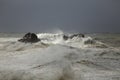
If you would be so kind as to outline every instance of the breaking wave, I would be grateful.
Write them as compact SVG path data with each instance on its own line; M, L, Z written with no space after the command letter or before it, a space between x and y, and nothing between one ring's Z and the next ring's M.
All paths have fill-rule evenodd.
M90 36L83 37L85 38L78 36L76 36L72 38L68 38L66 41L63 36L67 36L63 33L59 34L54 34L44 33L40 34L42 33L38 34L38 36L41 40L41 42L49 44L59 44L68 46L80 48L89 47L105 47L103 48L107 47L104 43L97 41L93 40ZM74 34L69 34L67 35L68 37L72 35Z
M73 38L69 38L69 36L73 35L74 34L69 34L65 35L64 33L55 34L49 33L39 33L41 34L37 34L38 38L42 39L40 40L42 41L32 44L27 44L16 41L20 38L0 38L0 50L13 51L21 51L29 49L42 48L43 48L47 47L51 45L55 45L57 44L67 46L79 48L94 47L105 48L107 47L104 43L97 41L93 39L89 36L82 37L78 36L74 36ZM68 38L67 40L63 38L65 37L63 36L68 36Z
M74 35L76 34L53 33L55 34L49 33L40 33L36 35L42 40L36 43L26 43L18 42L17 40L21 38L10 37L0 38L0 80L119 80L120 78L120 51L113 48L112 48L104 43L101 42L93 39L92 37L88 36L85 35L84 37L80 34Z

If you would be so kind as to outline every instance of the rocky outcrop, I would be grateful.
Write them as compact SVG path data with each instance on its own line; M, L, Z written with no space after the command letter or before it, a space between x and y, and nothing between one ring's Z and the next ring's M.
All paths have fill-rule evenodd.
M33 43L40 41L40 40L35 33L30 33L30 32L26 34L25 34L23 38L18 40L19 42L23 42L28 43L28 42Z
M84 38L86 36L83 34L74 34L70 36L70 40L71 39L75 37L80 37Z
M68 40L69 37L65 35L63 35L63 39L66 40Z
M63 39L66 40L71 39L75 37L85 38L84 37L86 36L83 34L74 34L70 35L69 36L67 35L63 35Z

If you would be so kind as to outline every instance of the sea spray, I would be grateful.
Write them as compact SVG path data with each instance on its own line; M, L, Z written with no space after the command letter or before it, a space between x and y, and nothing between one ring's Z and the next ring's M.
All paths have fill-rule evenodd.
M56 33L57 34L47 33L41 33L43 34L38 34L38 35L41 40L41 42L33 43L27 43L17 42L17 38L9 37L4 38L0 38L0 80L119 80L120 78L120 56L119 52L120 51L115 48L107 47L101 47L104 43L101 42L93 39L94 38L89 36L81 37L75 36L75 37L64 40L63 36L65 35L69 37L69 35ZM85 42L88 41L86 45ZM100 46L99 48L96 46Z

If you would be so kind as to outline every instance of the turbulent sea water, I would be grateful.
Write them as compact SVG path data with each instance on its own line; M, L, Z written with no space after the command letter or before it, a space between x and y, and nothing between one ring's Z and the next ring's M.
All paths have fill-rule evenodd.
M16 41L24 36L24 34L12 33L9 34L5 33L0 33L0 80L120 80L120 34L86 34L84 38L78 37L77 36L71 39L65 40L63 38L64 33L58 33L54 34L50 33L40 33L36 35L42 40L40 42L34 43L23 43Z

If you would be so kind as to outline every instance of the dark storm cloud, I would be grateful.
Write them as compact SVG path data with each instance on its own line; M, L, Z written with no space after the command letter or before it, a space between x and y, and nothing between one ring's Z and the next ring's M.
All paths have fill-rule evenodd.
M65 31L70 31L89 32L120 32L120 1L118 0L0 0L0 31L3 32L28 32L26 31L40 32L47 31L53 29L57 29L57 28L61 29Z

